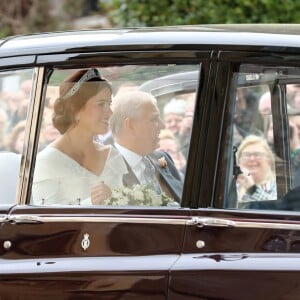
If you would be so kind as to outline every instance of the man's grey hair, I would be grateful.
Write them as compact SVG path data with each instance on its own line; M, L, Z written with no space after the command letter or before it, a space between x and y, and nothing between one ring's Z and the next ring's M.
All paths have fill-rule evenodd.
M145 92L139 91L133 91L121 93L114 97L112 105L112 109L113 113L110 119L110 125L112 132L113 136L117 135L121 132L123 125L124 120L127 118L131 118L135 119L138 118L141 110L141 107L147 103L152 103L156 105L157 101L151 94Z

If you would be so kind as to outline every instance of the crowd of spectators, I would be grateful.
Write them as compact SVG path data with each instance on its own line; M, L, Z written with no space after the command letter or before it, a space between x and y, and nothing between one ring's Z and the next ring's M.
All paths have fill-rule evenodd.
M248 167L252 166L255 170L254 166L262 165L263 157L268 157L268 162L273 161L279 166L287 163L276 153L274 145L274 129L273 122L276 117L274 109L272 109L271 93L267 91L255 94L256 93L246 88L239 90L237 94L237 100L235 110L235 115L234 142L235 146L239 147L238 154L238 164L245 170L244 162L249 163ZM300 176L300 85L293 84L286 87L286 105L289 128L288 132L290 141L291 176L292 188L299 182ZM246 172L242 170L241 174L237 176L237 187L238 191L243 187L244 196L238 199L256 200L253 196L255 186L255 191L258 191L259 183L252 179L253 173L246 168ZM276 200L274 188L274 180L282 175L275 172L280 172L280 168L276 169L272 162L270 169L272 172L272 178L270 188L270 194L260 193L260 198L259 200L270 200L270 197ZM245 151L250 156L246 158L242 155L242 149L251 136L261 140L255 142L251 141L251 146L256 144L256 148L261 147L260 151ZM259 157L255 154L259 153L263 153L262 149L267 149L268 156L265 154ZM269 149L273 152L271 156ZM265 182L262 186L266 187ZM266 173L261 171L261 174ZM263 198L261 195L266 195Z
M186 162L188 158L188 154L189 150L191 134L193 122L195 105L195 93L183 95L182 94L181 98L173 98L164 106L163 111L163 119L165 126L165 130L162 131L160 137L160 150L166 151L170 154L176 165L181 174L185 175Z
M29 108L30 96L32 81L30 80L23 80L18 91L12 91L2 90L0 93L0 151L6 151L13 152L18 154L22 153L23 149L25 133L25 127L28 110ZM57 89L54 87L47 87L46 105L44 111L41 134L41 139L40 146L43 147L43 145L48 144L56 138L58 133L52 125L52 119L53 103L57 95Z
M23 146L24 135L25 127L25 122L27 115L28 106L30 98L31 80L25 80L20 84L20 88L17 92L3 90L0 94L0 149L3 151L9 151L13 152L18 153L22 152Z

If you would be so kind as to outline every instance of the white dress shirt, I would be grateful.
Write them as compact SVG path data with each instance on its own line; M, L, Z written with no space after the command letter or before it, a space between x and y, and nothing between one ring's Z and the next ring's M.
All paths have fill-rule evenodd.
M117 143L115 143L115 146L117 149L125 159L136 176L140 182L140 183L145 184L147 183L144 177L144 174L145 166L142 160L143 157L132 151L124 147Z

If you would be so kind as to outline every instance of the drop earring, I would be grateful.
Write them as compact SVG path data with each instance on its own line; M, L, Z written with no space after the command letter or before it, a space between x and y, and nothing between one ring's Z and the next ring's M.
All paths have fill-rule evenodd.
M80 114L76 115L75 120L76 124L78 124L80 120L80 115L78 115Z

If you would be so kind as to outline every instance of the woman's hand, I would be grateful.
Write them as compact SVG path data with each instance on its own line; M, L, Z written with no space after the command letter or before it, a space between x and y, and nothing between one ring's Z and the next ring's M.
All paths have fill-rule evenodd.
M244 187L246 190L255 185L255 183L253 177L249 171L245 169L243 169L242 172L242 174L239 174L237 178L237 183Z
M112 194L111 190L108 185L107 185L103 182L100 183L96 185L97 186L92 187L91 194L91 201L93 205L102 205L104 204L104 200L110 197Z

